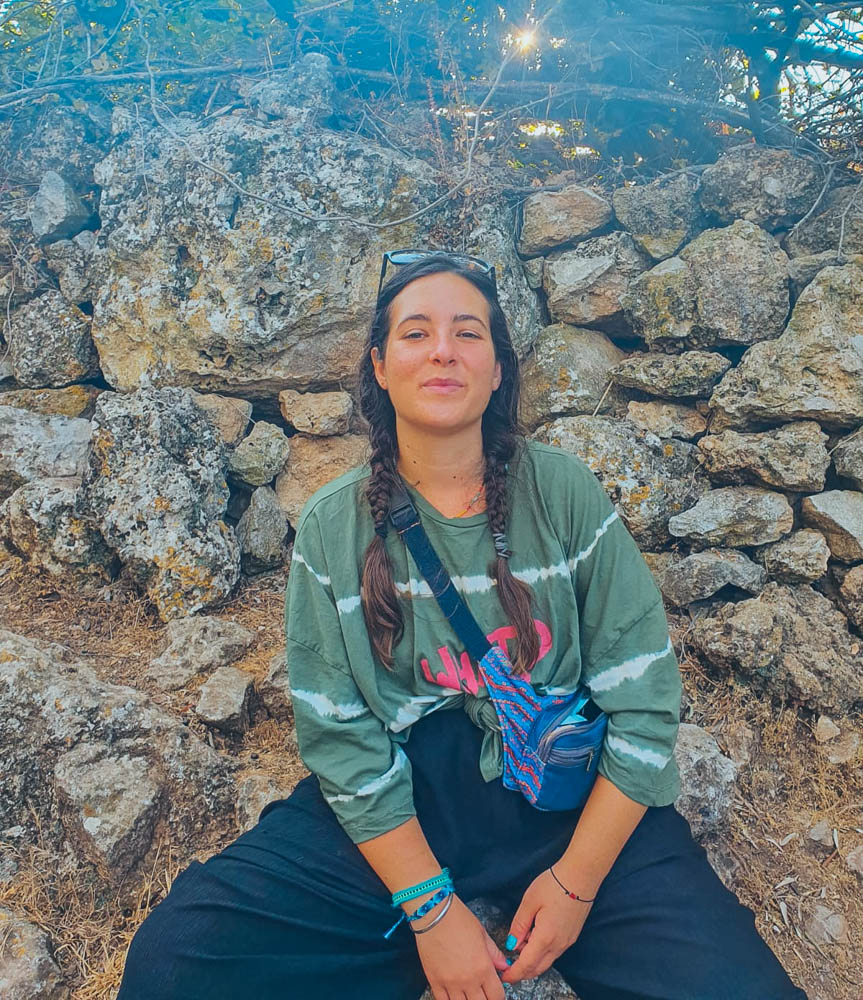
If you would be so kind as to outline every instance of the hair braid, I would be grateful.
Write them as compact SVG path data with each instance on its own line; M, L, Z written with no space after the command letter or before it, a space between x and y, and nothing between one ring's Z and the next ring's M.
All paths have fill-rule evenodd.
M370 461L371 475L365 492L375 527L375 534L366 551L362 575L361 598L364 616L377 626L369 632L374 654L388 670L393 668L393 649L403 634L404 620L393 580L392 566L386 549L385 538L391 495L397 473L395 466L397 447L394 436L386 425L370 427L372 450Z
M528 585L514 576L509 565L509 553L506 541L506 532L508 516L507 477L507 457L496 450L489 450L486 454L484 480L487 511L491 533L495 539L497 555L489 568L490 575L497 582L499 599L507 617L515 628L518 643L516 656L513 661L516 672L523 673L533 666L539 655L539 635L534 623L531 607L532 591Z

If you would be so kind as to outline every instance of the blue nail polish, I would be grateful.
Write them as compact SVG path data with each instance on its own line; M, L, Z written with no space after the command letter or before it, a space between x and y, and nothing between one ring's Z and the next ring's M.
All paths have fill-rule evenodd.
M506 940L505 945L506 950L513 950L517 943L517 939L514 934L510 934Z
M512 966L512 962L511 960L507 958L506 961L508 966Z

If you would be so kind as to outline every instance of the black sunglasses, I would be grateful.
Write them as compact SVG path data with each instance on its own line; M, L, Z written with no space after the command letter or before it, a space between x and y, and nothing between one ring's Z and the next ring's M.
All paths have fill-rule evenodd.
M490 276L496 292L496 277L494 265L487 262L475 256L438 250L397 250L383 252L378 292L379 298L388 263L398 266L409 264L428 257L439 256L444 256L470 267L478 270Z

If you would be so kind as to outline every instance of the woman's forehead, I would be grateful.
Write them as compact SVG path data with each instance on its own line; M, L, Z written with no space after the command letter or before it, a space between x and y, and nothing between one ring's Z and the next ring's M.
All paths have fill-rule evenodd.
M450 272L442 272L417 278L399 292L392 301L390 312L391 325L395 327L408 318L427 317L429 321L462 321L467 316L475 316L488 326L489 305L481 291L467 279Z

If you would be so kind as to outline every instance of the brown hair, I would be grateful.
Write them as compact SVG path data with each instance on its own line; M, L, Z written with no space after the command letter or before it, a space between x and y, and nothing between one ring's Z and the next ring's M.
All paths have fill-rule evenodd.
M501 384L492 394L482 419L485 499L491 534L505 536L508 518L507 467L514 462L524 438L518 420L519 386L518 361L492 278L445 255L426 257L401 267L380 291L359 370L360 408L369 426L371 473L366 493L376 532L365 553L361 588L362 606L374 654L388 670L393 668L393 649L403 635L403 617L384 540L391 492L397 477L398 448L395 415L388 393L380 387L374 375L371 352L374 347L384 356L391 318L391 304L396 295L412 281L433 273L452 272L471 282L488 301L492 342L501 370ZM497 585L500 602L517 635L518 643L514 664L517 672L524 672L537 660L540 640L531 611L532 591L528 585L513 576L506 557L496 554L487 571Z

